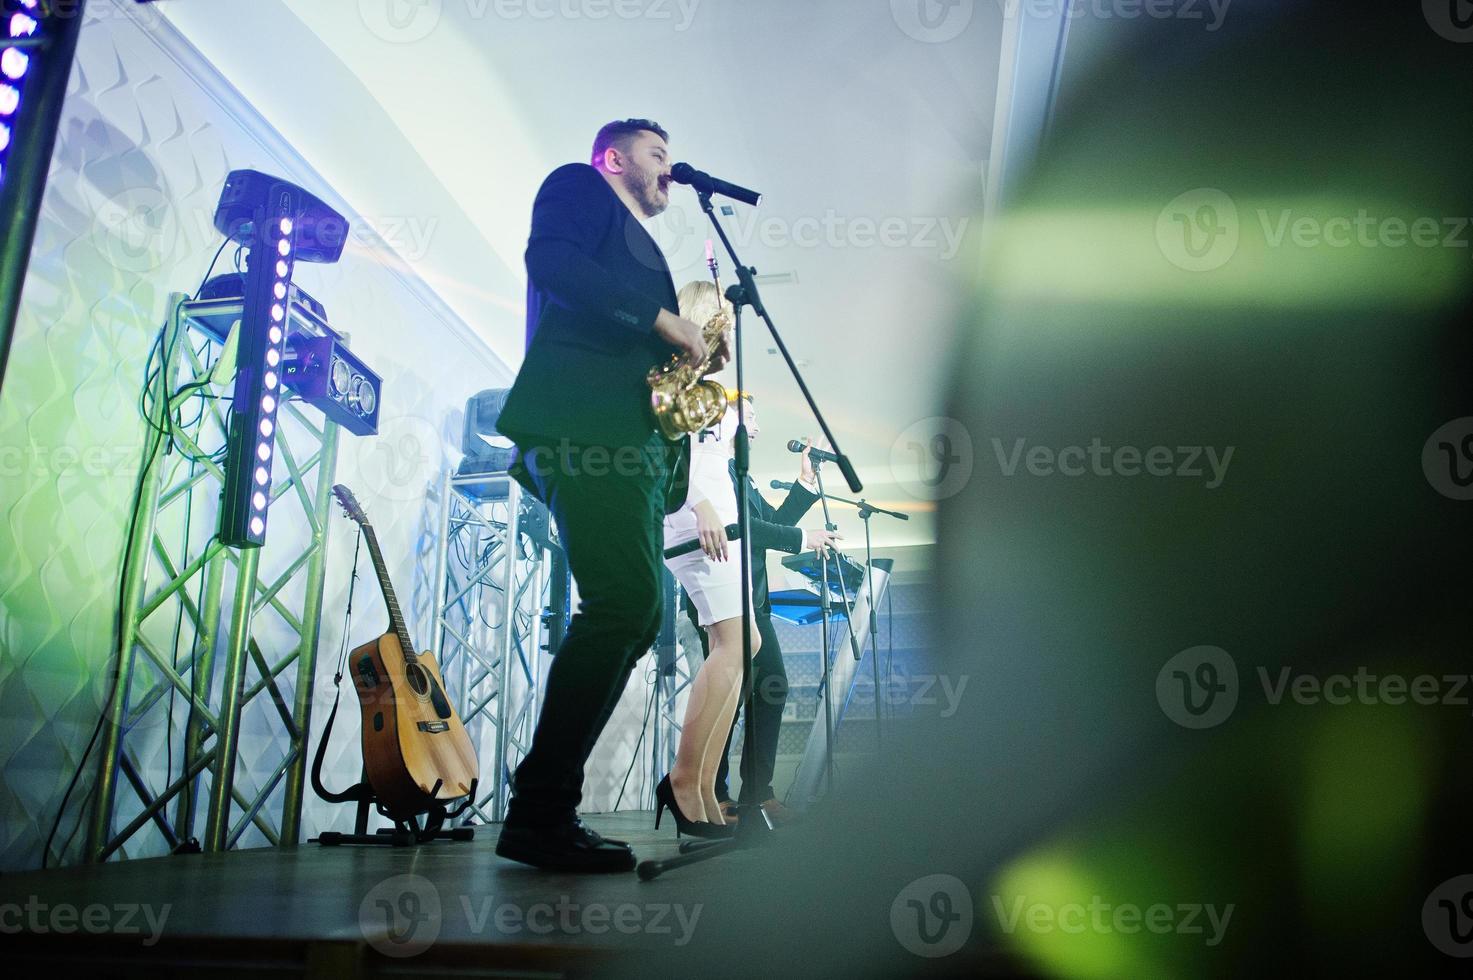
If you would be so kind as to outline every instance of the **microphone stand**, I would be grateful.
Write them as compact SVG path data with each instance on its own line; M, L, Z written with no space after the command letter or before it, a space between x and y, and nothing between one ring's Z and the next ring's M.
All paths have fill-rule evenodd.
M836 528L829 520L827 500L856 507L865 527L865 578L869 602L869 629L866 643L874 654L872 664L876 703L875 712L877 749L882 745L879 658L877 634L877 613L875 606L872 575L873 561L871 519L876 513L904 521L910 520L908 514L877 507L863 499L859 500L824 494L818 461L813 461L815 476L818 483L820 499L823 503L826 526L832 531ZM829 757L828 766L832 766L833 725L830 719L828 725ZM793 484L774 481L774 489L790 489ZM825 667L823 683L826 687L828 679L827 647L825 647ZM827 593L827 560L823 564L824 589ZM862 660L862 648L854 650L856 661ZM851 619L850 634L853 648L853 628ZM832 788L832 776L830 771L830 792ZM826 697L826 708L830 705ZM826 616L826 602L823 607Z
M909 515L873 506L861 498L857 503L859 516L864 521L866 558L865 567L865 579L868 595L869 628L867 641L872 655L872 667L875 695L876 744L878 753L883 751L882 725L882 703L880 697L880 675L877 631L878 627L872 576L873 566L871 519L875 514L883 514L902 520L909 520ZM856 653L856 658L860 659L861 655ZM889 667L887 663L887 682ZM888 696L888 684L885 691Z
M738 281L725 292L734 308L733 354L735 361L738 392L745 392L742 308L748 305L764 321L820 428L835 453L838 464L852 493L860 493L863 488L849 460L839 451L838 444L763 303L755 281L755 270L743 265L712 206L710 191L697 189L700 204L731 259ZM742 578L742 689L744 701L744 742L742 766L743 790L748 786L755 757L755 728L750 657L752 625L751 564L749 495L746 491L749 475L749 445L744 399L737 397L738 426L734 444L734 460L738 488L738 515L740 561ZM641 861L636 870L641 880L653 880L665 871L712 858L733 849L755 846L773 828L759 802L739 803L737 828L730 839L682 843L680 856L662 860ZM821 597L826 611L828 596Z
M840 600L844 608L846 620L850 625L849 632L850 645L856 660L860 659L861 651L855 638L852 622L852 609L844 583L842 565L830 557L830 548L819 554L821 595L819 604L822 624L822 677L820 688L824 702L826 738L825 743L825 775L827 792L832 795L835 775L834 756L835 729L831 685L831 639L829 573L830 561L834 560L838 575ZM818 498L823 512L825 528L831 532L837 531L837 525L833 523L823 482L821 462L810 457L818 490Z

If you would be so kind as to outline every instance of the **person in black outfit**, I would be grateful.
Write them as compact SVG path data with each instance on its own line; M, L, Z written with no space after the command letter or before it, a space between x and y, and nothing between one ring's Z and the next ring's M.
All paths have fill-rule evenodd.
M782 651L772 621L766 560L768 549L793 554L831 545L842 536L824 529L800 529L796 525L818 499L812 463L806 452L800 456L801 472L780 507L772 507L747 477L751 546L753 609L761 646L752 661L754 740L743 747L740 803L760 805L775 826L793 819L788 809L777 799L772 783L783 711L789 691ZM735 723L719 761L715 790L728 823L737 818L736 807L729 794L729 756ZM684 609L700 639L703 655L708 651L706 631L700 629L695 607L687 594L683 601ZM751 395L745 397L749 438L755 441L761 431ZM734 460L728 465L734 492L740 493Z
M566 164L547 177L536 197L526 258L528 285L526 356L497 423L518 448L511 475L550 508L582 600L549 670L542 710L529 751L514 775L513 792L496 853L534 866L563 871L632 870L636 859L627 844L603 838L578 820L584 764L612 712L636 661L648 650L661 622L662 518L684 501L689 442L670 443L655 428L645 376L650 368L676 354L696 362L707 355L700 326L678 316L675 290L664 256L640 222L667 208L670 163L666 132L649 120L628 120L605 125L594 141L592 165ZM723 367L728 353L723 344L710 370Z

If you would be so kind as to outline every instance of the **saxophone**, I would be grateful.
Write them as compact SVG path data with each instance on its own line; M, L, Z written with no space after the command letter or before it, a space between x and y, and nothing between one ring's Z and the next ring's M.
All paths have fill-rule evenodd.
M703 377L723 336L731 326L731 316L719 304L717 312L702 328L706 354L699 364L691 364L674 355L669 362L651 368L646 379L651 391L651 404L654 416L664 436L673 441L687 434L697 433L718 423L727 411L728 400L725 388L720 382ZM722 297L716 260L712 255L708 261L717 289L718 305Z

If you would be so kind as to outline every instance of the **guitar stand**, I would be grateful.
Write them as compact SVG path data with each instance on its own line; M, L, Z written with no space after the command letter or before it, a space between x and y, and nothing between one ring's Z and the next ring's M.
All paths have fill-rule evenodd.
M443 829L444 823L461 815L475 801L479 779L473 778L467 796L452 812L435 798L444 780L437 780L429 792L425 809L404 817L397 816L386 809L373 791L365 766L360 771L360 781L341 792L328 791L322 780L324 757L339 705L336 696L310 769L310 780L314 792L327 803L356 802L355 828L353 833L324 832L308 841L325 846L357 845L370 846L411 846L436 840L469 841L474 838L474 827ZM366 831L370 806L394 822L394 829L384 828L370 834ZM334 686L340 689L342 674L340 669L334 678ZM426 818L422 827L419 819L422 814ZM351 590L348 609L351 615Z
M331 802L356 802L355 828L353 833L324 832L309 841L324 846L340 846L344 845L405 847L436 841L472 841L476 828L467 826L443 829L445 823L461 815L475 799L479 780L472 781L468 795L453 811L438 801L432 802L425 811L404 817L396 817L384 808L369 785L365 772L360 782L340 793L322 794ZM380 814L394 821L394 828L381 828L371 834L366 831L370 806ZM428 795L432 800L442 784L438 779Z

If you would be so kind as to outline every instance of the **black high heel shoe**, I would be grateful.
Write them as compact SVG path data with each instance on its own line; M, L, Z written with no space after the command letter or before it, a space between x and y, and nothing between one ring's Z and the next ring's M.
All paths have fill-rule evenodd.
M657 807L655 821L655 826L658 830L663 812L668 809L676 821L677 837L683 833L691 836L709 839L720 839L732 836L733 827L729 825L718 825L708 822L691 820L684 816L676 802L668 773L657 786L656 793Z

